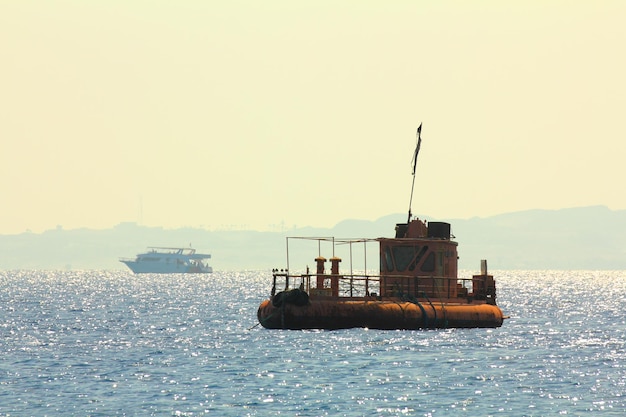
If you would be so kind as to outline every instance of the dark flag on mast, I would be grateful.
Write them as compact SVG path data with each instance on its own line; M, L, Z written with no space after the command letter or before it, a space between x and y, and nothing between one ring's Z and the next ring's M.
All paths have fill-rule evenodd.
M418 155L420 150L421 142L421 132L422 124L421 122L417 130L417 143L415 151L413 157L413 170L412 174L413 178L411 190L411 195L409 203L409 208L408 215L407 224L409 224L411 220L411 208L413 195L415 180L415 176L417 160Z
M421 131L422 125L421 122L419 126L417 129L417 135L418 139L416 148L414 153L413 160L413 168L412 175L415 175L417 160L418 154L420 150L421 142Z

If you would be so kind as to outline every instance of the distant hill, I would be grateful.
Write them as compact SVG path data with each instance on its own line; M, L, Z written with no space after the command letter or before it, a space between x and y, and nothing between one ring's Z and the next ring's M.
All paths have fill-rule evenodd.
M150 246L193 246L200 252L212 254L211 265L217 270L271 269L285 267L285 236L324 236L340 238L373 237L393 237L395 224L406 221L406 214L392 214L374 221L347 219L328 229L307 227L280 232L236 231L210 231L192 228L169 229L142 226L132 223L124 223L107 230L76 229L72 230L55 229L40 233L25 233L14 235L0 235L0 269L100 269L117 270L127 268L117 260L121 257L131 257ZM530 210L482 218L460 219L445 219L418 216L429 221L446 221L452 223L452 231L459 243L459 268L477 270L481 259L488 259L490 269L566 269L619 270L626 269L626 210L614 211L602 206L555 210ZM309 252L296 253L312 266L317 248L311 247ZM378 261L373 245L374 254L369 256L368 267L376 268ZM349 268L344 257L342 268Z
M481 257L489 259L490 267L501 269L564 269L568 270L583 269L619 270L626 269L626 210L614 211L602 206L553 210L534 210L511 213L480 219L457 220L453 222L453 229L460 243L461 256L464 261Z

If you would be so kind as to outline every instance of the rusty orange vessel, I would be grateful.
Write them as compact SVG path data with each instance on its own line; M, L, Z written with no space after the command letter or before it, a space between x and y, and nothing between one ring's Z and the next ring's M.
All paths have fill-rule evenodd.
M466 279L459 279L457 275L458 258L456 242L452 240L450 224L443 222L427 222L411 217L410 205L407 223L396 224L395 238L359 239L312 238L287 237L287 269L274 270L270 298L260 304L257 314L260 325L270 329L341 329L359 327L375 329L411 329L501 327L504 317L496 302L496 286L492 275L488 274L486 260L481 261L481 273ZM310 273L308 266L302 274L289 271L290 243L293 239L317 241L316 273ZM367 273L367 243L378 243L379 272ZM339 264L343 261L335 251L340 247L349 249L349 273L340 272ZM353 266L353 247L361 246L365 260L359 272L355 272ZM414 156L416 162L420 144L420 124L417 147ZM322 246L331 253L328 260L322 254ZM330 272L326 271L326 261L330 261ZM413 166L413 181L416 174Z
M341 258L333 255L330 259L330 273L325 270L327 259L320 254L315 258L316 273L291 274L288 269L274 271L270 298L262 302L257 312L258 320L263 327L274 329L337 329L359 327L375 329L422 329L445 328L498 327L503 324L503 313L496 304L496 288L493 276L488 274L485 260L481 264L481 273L469 279L457 279L457 243L450 238L450 224L441 222L424 222L416 218L409 223L396 225L396 238L359 239L309 238L321 242L331 242L334 250L335 245L344 244L350 245L371 242L379 242L380 268L379 274L355 273L341 273L339 269Z

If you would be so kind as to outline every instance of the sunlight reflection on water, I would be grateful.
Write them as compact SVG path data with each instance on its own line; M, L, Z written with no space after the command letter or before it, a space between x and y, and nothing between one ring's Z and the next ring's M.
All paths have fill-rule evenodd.
M360 329L329 331L272 331L256 326L256 308L269 292L270 272L215 273L211 275L134 275L123 272L90 271L0 272L0 300L2 307L0 326L0 415L263 415L274 414L312 416L325 415L527 415L582 414L621 415L626 406L626 319L622 311L626 301L626 275L620 271L493 271L497 281L499 306L510 317L500 329L459 329L416 331L379 331Z

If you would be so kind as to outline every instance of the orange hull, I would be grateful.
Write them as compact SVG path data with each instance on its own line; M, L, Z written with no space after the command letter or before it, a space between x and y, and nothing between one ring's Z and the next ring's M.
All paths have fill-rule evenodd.
M263 301L259 307L257 314L259 321L263 327L271 329L341 329L357 327L375 329L426 329L449 328L491 328L500 327L503 322L503 314L498 306L487 304L471 304L431 302L423 300L413 302L364 300L330 300L316 299L303 306L286 303L279 307L275 307L270 300Z

